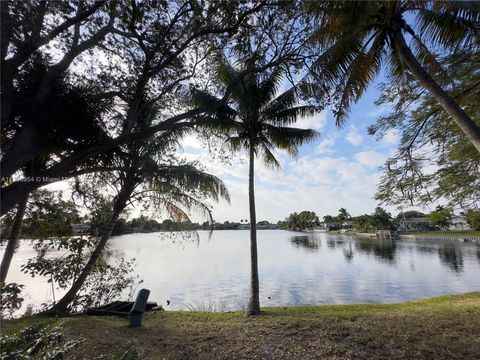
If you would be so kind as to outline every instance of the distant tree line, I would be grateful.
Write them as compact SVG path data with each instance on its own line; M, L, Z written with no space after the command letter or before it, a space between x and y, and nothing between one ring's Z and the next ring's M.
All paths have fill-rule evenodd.
M320 223L318 216L312 211L303 211L299 213L295 212L289 215L283 222L279 222L279 224L282 229L286 229L296 231L303 231L314 227L319 225Z
M150 219L143 215L128 221L122 218L118 220L113 230L112 235L119 235L140 232L149 233L147 232L168 231L181 231L204 230L238 230L243 223L243 219L241 222L234 222L226 221L222 223L218 222L210 223L206 221L201 224L188 221L174 221L170 219L166 219L160 222L154 219ZM270 222L266 221L259 221L256 226L271 226ZM247 220L244 225L248 225Z
M391 215L391 214L381 207L377 207L374 212L370 215L366 214L351 218L354 227L357 231L364 232L369 232L377 230L396 230L398 226L397 222Z
M170 219L166 219L160 222L143 215L128 221L124 218L120 218L115 225L112 232L112 235L120 235L132 233L146 233L164 231L186 231L202 229L202 225L187 221L174 221Z
M448 230L450 226L454 224L454 211L450 208L437 205L436 209L428 214L413 210L399 213L395 218L382 207L377 207L373 213L352 217L344 208L340 208L338 216L327 215L323 217L323 226L331 230L335 230L345 228L351 228L357 231L364 232L371 232L377 230L397 230L401 222L410 220L411 224L416 228L421 228L424 230ZM459 214L464 217L471 230L480 230L480 211L474 210L470 210ZM412 219L418 219L418 222L412 221Z

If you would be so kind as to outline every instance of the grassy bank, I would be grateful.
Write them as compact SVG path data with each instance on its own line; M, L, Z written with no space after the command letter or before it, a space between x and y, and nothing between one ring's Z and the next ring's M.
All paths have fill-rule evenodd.
M341 230L330 230L325 234L333 234L350 235L355 235L359 233L357 231L349 230L341 232L343 231Z
M346 305L266 308L261 316L246 319L241 312L225 313L183 312L158 312L146 314L142 328L128 328L125 320L113 317L80 317L64 319L64 330L68 338L84 338L88 340L76 350L73 359L92 359L105 353L106 359L113 358L113 353L125 350L131 341L137 341L147 359L361 359L476 359L480 353L480 292L426 299L407 303L382 305ZM54 321L36 318L4 322L3 331L8 333L34 321Z

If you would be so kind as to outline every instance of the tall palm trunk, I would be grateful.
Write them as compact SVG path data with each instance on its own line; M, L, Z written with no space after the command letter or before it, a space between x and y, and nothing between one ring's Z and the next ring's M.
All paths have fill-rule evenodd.
M413 74L417 79L430 93L440 104L443 108L452 118L460 128L467 138L470 140L480 154L480 128L450 96L445 92L427 72L419 62L406 43L405 39L399 28L393 32L394 41L398 51Z
M0 267L0 282L5 282L8 271L13 257L18 240L23 219L28 199L28 196L25 196L19 203L17 209L8 240L4 255L3 256Z
M259 287L258 260L257 245L256 220L254 185L254 164L255 154L254 147L251 140L250 144L249 155L249 201L250 223L250 245L251 267L251 276L250 299L246 311L246 315L249 316L260 314Z
M68 308L83 285L100 257L111 235L113 229L120 215L123 211L134 189L134 184L133 180L126 180L115 201L112 214L107 226L104 231L98 244L90 256L89 260L66 294L55 304L46 313L53 313L57 315L64 315L68 313Z

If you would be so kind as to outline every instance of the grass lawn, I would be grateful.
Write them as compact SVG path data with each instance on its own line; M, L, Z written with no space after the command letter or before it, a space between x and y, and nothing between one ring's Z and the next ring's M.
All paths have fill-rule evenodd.
M63 319L64 331L68 338L84 338L88 340L78 347L72 358L77 359L92 359L103 354L108 355L102 359L112 359L114 353L126 349L129 342L135 341L142 347L146 359L478 359L480 352L480 292L459 295L445 296L398 304L344 305L265 308L263 314L254 318L245 318L241 312L219 313L167 311L149 313L144 316L144 325L139 328L128 328L124 319L112 317L89 317L85 316ZM33 321L45 322L54 320L34 317L30 318L3 322L3 331L9 333Z

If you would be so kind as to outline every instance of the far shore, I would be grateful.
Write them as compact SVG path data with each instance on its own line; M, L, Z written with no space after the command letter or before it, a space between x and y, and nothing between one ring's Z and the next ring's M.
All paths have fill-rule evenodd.
M420 232L401 232L394 234L401 239L421 238L436 239L444 239L449 237L454 238L462 239L467 238L480 239L480 231L475 231L442 231ZM364 233L351 230L341 231L343 230L335 230L331 231L322 231L322 233L336 235L360 236L367 237L376 237L376 233Z

